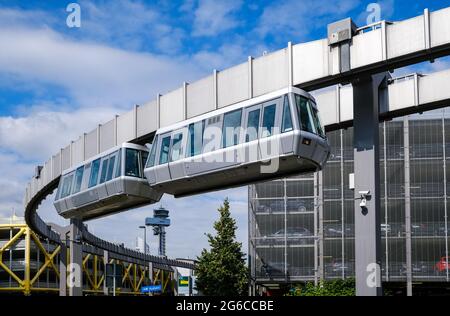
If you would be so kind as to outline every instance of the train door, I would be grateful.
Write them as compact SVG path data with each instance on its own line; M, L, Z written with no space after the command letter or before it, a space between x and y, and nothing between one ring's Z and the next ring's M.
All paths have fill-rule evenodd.
M186 152L187 134L187 128L183 128L173 132L171 136L171 142L169 162L169 167L171 179L173 180L185 177L185 164L183 160L185 156Z
M294 119L292 108L291 103L288 95L285 95L281 102L281 132L280 136L281 148L281 154L286 155L293 152L294 138L294 122L293 117Z
M153 140L149 154L148 160L147 160L144 172L147 179L150 185L156 183L156 175L154 167L157 163L157 158L158 150L157 152L158 146L158 135L156 135Z
M170 147L171 141L171 132L169 132L158 136L158 153L156 159L154 170L157 183L162 182L168 181L171 179L169 166L168 162L169 162Z
M244 110L244 117L243 122L244 132L242 136L241 143L241 152L242 162L247 163L257 162L260 157L260 152L258 142L258 138L260 127L261 118L262 112L262 104L249 107Z
M260 137L259 141L261 157L261 161L267 161L273 158L277 158L280 154L281 150L280 137L280 116L281 98L280 98L266 102L263 104L261 125L259 133ZM270 168L263 172L270 172ZM277 166L271 164L271 166L276 168ZM278 170L273 170L274 172Z

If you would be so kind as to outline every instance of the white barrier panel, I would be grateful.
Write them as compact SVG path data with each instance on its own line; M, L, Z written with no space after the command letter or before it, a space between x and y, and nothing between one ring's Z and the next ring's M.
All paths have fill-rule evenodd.
M137 138L150 133L156 130L158 122L157 101L153 101L137 108Z
M80 163L84 161L84 136L82 136L72 143L72 148L71 152L72 156L72 164L74 165Z
M61 152L62 156L61 160L62 164L62 171L66 170L66 169L70 168L71 164L71 146L69 145L64 148L63 148Z
M214 91L214 87L215 83L214 80L214 76L210 76L203 79L193 83L187 85L186 98L187 104L187 118L192 118L192 117L206 113L215 109Z
M113 119L108 122L100 126L100 152L102 152L106 150L115 146L116 144L116 119Z
M60 175L61 174L60 153L57 153L57 154L53 156L53 176L54 178Z
M167 126L181 121L184 119L184 96L183 98L184 88L179 88L179 89L172 91L167 94L160 97L160 121L161 127Z
M434 47L444 44L448 44L450 41L450 8L446 8L441 10L430 13L430 20L431 46Z
M253 60L253 75L252 79L253 85L253 96L256 97L286 87L288 84L288 49L286 48Z
M127 142L135 138L136 138L136 118L134 109L131 111L129 111L117 117L117 144L121 144L122 143Z
M395 83L388 86L389 100L389 110L393 111L401 109L415 104L415 83L414 76L406 80L400 81L396 81Z
M368 65L379 61L383 59L382 31L381 29L377 29L369 32L357 35L353 37L352 43L350 47L351 63L351 68L356 68Z
M317 103L319 108L319 114L323 125L329 125L339 121L339 117L337 99L337 89L334 88L327 91L322 92L319 94L314 94Z
M248 62L236 66L219 72L218 71L217 80L218 106L219 108L242 101L248 99L250 95L249 78L249 67Z
M85 160L90 158L98 154L98 129L95 129L85 135Z
M52 179L52 172L51 159L44 164L43 172L41 172L41 176L44 176L44 180L45 184L49 183Z
M353 91L352 87L349 85L340 88L340 98L339 96L340 104L339 106L340 120L342 122L354 119L353 118Z
M387 36L388 44L387 57L392 58L411 53L420 50L425 49L425 43L424 20L423 15L415 18L395 23L391 25L387 25Z
M294 85L304 82L311 81L329 75L329 49L327 40L318 40L312 42L294 45L293 46L293 79Z
M419 80L419 101L421 104L434 102L450 98L450 70L445 70L434 74L422 77Z

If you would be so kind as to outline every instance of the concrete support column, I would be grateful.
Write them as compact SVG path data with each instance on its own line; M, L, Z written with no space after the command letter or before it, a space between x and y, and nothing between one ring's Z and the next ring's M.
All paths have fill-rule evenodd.
M109 252L105 250L104 251L104 270L103 268L104 274L103 291L104 295L107 296L109 295L109 290L107 286L106 285L106 266L109 262Z
M59 296L67 296L67 243L66 236L61 236L63 240L59 256L60 260L59 261L59 271L60 275L59 284Z
M31 287L30 283L31 277L30 267L31 257L31 232L30 228L27 227L25 233L25 242L26 246L25 247L25 260L24 281L24 294L27 296L31 294Z
M324 280L324 241L323 222L324 218L323 213L323 171L318 171L318 201L317 205L318 211L319 232L318 236L319 236L318 242L319 262L319 279L320 281Z
M82 267L83 254L82 247L82 234L83 224L80 219L71 219L70 231L69 235L70 243L70 260L69 273L70 277L69 288L69 296L82 296L82 291L83 283L82 276L83 278Z
M379 90L386 77L386 73L361 77L353 82L354 118L354 156L355 190L355 237L356 285L356 295L361 296L382 296L381 270L380 199L379 166Z
M410 160L409 127L409 118L405 116L403 125L404 131L404 166L405 188L405 220L406 250L406 268L407 290L407 296L412 296L412 260L411 219L411 200L410 177Z

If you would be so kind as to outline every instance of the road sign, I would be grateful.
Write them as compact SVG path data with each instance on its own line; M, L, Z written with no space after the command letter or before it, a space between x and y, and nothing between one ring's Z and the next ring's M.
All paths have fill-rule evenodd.
M179 279L179 287L188 287L189 285L189 276L181 276Z
M151 293L160 292L162 291L162 287L160 283L159 285L155 285L145 286L141 287L141 293Z

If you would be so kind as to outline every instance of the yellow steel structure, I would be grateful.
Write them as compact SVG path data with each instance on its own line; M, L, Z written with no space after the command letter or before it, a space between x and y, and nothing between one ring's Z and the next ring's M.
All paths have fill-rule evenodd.
M0 238L0 272L5 271L8 278L15 280L7 286L3 285L9 282L2 282L5 274L0 274L0 292L21 292L25 295L31 295L32 293L43 292L58 294L59 290L56 283L54 287L43 287L38 284L39 277L45 272L49 271L56 276L58 283L60 278L59 267L59 254L61 250L61 245L54 245L45 247L40 239L26 224L11 220L10 224L0 224L0 236L6 236L9 232L10 239ZM157 269L153 269L153 278L150 277L149 266L143 266L138 264L121 261L114 259L110 259L108 263L113 263L120 264L123 268L122 283L117 285L116 295L141 295L140 290L141 286L149 284L150 279L154 280L153 284L162 284L162 293L169 293L173 291L174 281L174 273L170 271L165 271ZM83 273L83 292L87 295L105 295L104 286L105 278L104 273L105 261L104 257L96 254L84 253L82 265ZM23 273L18 273L5 262L3 254L13 249L24 240L24 254ZM46 259L38 264L34 264L35 268L31 269L32 263L32 255L37 249Z

